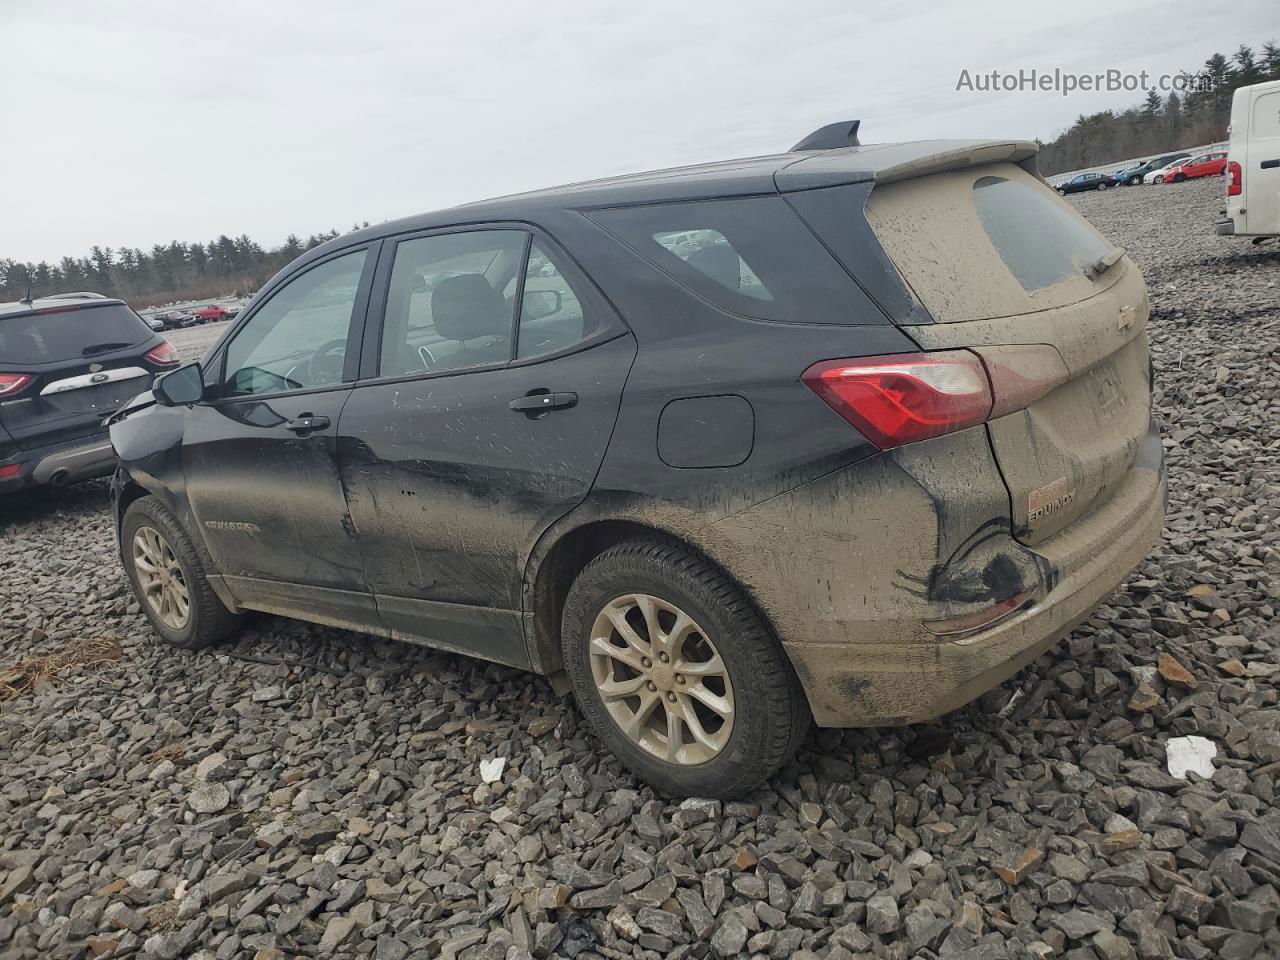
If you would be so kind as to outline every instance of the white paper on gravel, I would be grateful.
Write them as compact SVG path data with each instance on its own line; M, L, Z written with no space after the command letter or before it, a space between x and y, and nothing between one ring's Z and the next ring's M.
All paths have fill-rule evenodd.
M1212 762L1217 752L1215 744L1207 738L1196 736L1188 736L1169 739L1166 744L1167 763L1169 774L1178 779L1187 779L1187 774L1191 772L1206 780L1212 778L1215 769Z
M494 783L501 779L505 765L505 758L499 757L495 758L480 760L479 770L482 781L486 783Z

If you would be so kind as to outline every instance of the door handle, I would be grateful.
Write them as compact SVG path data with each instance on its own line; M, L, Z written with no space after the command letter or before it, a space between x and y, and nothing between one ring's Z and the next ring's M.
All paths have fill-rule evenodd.
M316 416L309 414L304 414L285 422L285 428L296 433L306 433L323 429L329 426L331 420L326 416Z
M509 403L509 408L513 411L533 414L543 411L573 407L578 403L578 395L574 392L532 392L525 396L514 399Z
M1273 159L1262 161L1260 165L1261 169L1270 169L1280 167L1280 158L1276 159Z

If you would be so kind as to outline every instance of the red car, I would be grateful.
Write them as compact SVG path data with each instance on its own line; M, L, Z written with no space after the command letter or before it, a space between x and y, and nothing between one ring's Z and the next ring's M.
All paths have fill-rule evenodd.
M192 311L191 315L197 318L200 323L214 322L229 319L237 314L220 305L207 305Z
M1219 175L1223 173L1227 162L1227 152L1215 152L1194 157L1167 171L1164 176L1165 182L1180 182L1189 179L1212 175Z

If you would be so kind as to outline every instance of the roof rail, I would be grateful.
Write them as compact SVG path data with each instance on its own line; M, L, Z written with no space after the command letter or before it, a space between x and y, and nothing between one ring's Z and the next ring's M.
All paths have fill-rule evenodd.
M63 300L81 300L104 299L111 299L100 293L85 291L78 292L71 292L50 294L40 299Z
M789 152L836 149L861 145L858 138L859 120L834 122L815 130L792 147Z

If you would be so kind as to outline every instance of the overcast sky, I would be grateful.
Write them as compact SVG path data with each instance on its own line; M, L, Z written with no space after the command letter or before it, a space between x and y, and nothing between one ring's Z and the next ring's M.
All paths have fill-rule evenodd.
M1023 5L977 0L946 5L850 3L846 0L715 0L426 2L419 0L0 0L0 256L33 261L87 253L91 245L139 247L245 233L271 247L287 236L377 221L529 188L629 171L784 150L810 130L834 119L861 118L863 142L944 137L1050 138L1081 113L1131 104L1141 93L956 92L961 69L1176 72L1246 42L1256 47L1280 32L1275 0L1073 3Z

